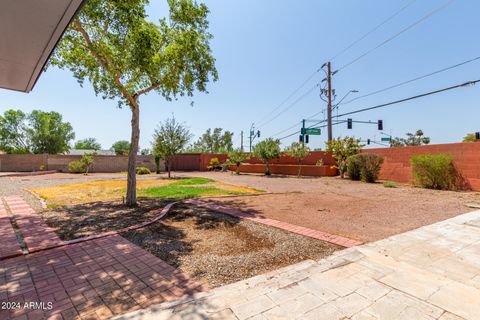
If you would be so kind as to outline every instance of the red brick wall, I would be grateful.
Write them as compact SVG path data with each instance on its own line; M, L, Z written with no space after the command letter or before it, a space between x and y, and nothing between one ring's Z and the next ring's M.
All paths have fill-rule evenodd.
M333 176L337 175L337 170L330 166L302 165L301 172L301 176ZM274 164L270 166L270 170L272 174L291 175L298 175L298 165L292 165ZM245 173L265 173L265 164L247 164L249 163L240 165L239 171ZM229 170L235 171L237 166L229 166Z
M365 153L375 153L384 156L384 163L381 170L380 179L393 181L403 183L408 183L412 182L412 172L410 164L410 159L413 155L432 154L449 154L454 158L454 162L457 169L473 190L480 191L480 143L471 142L473 143L462 143L444 144L410 147L385 148L379 149L370 149L362 151Z
M0 171L6 172L9 171L20 171L40 171L40 166L44 165L44 170L55 170L64 172L68 172L68 164L72 161L79 160L82 156L74 155L51 155L43 154L37 155L29 154L27 155L0 155ZM93 166L92 164L91 172L104 172L113 173L127 170L128 157L118 156L95 156ZM149 156L138 156L137 161L137 167L146 167L153 171L155 170L155 163L153 157ZM161 169L163 172L164 167L162 161L161 165Z

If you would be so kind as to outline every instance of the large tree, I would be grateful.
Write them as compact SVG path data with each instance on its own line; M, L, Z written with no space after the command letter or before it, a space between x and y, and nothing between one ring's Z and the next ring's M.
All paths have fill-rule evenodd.
M101 149L101 144L94 138L89 137L91 138L87 138L79 140L75 143L74 148L74 149L85 150L94 150L96 151Z
M15 110L11 109L4 112L3 116L0 115L0 149L8 153L30 153L31 146L27 130L27 115L20 110Z
M430 143L430 138L425 136L422 130L418 130L414 133L408 133L406 134L406 138L401 138L397 137L392 139L390 145L391 143L391 147L411 146L415 146L426 145Z
M217 153L227 153L233 150L233 133L227 130L225 131L221 128L214 128L213 131L209 127L206 131L190 148L189 151L193 152L208 153L216 154Z
M164 159L167 169L169 179L171 176L171 168L173 157L185 148L192 136L189 130L182 124L177 122L173 116L173 118L165 120L165 122L159 125L154 134L153 151L154 158Z
M129 154L131 147L131 143L126 140L119 140L114 143L111 148L115 153L116 155L121 156L129 156Z
M96 94L100 94L105 99L116 99L120 107L126 105L131 109L131 142L128 165L128 178L126 204L130 206L136 205L136 177L135 173L140 131L139 126L140 106L139 102L141 96L153 91L161 95L167 100L185 95L192 96L195 91L206 91L206 86L210 79L217 80L217 72L209 43L212 37L208 30L208 9L205 4L200 4L193 0L167 0L169 7L169 18L162 18L157 25L147 20L145 9L148 0L89 0L75 18L59 44L51 62L58 67L70 69L82 85L86 78L91 82Z
M71 124L63 121L61 114L54 112L46 112L38 110L33 110L30 114L26 114L19 110L7 110L0 118L0 148L9 153L44 153L55 154L67 152L70 148L70 143L75 137Z

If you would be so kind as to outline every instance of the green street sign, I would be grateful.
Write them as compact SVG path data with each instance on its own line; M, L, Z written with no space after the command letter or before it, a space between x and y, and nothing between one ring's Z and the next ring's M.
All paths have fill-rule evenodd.
M301 133L301 134L316 135L320 135L321 133L321 129L319 128L302 128Z
M381 140L383 142L390 142L391 140L391 138L389 137L382 137Z

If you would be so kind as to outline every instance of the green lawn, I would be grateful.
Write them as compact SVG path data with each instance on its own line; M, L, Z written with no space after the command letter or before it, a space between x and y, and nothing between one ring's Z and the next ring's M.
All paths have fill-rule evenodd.
M227 195L233 195L246 194L242 192L221 189L211 186L203 186L195 187L197 186L177 185L172 184L166 186L147 188L138 190L138 197L155 198L160 198L183 199L204 196Z

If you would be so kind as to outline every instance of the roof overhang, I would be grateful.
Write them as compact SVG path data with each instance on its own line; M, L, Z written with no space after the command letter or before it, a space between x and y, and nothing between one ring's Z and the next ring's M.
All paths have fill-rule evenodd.
M85 0L0 0L0 87L25 92L30 92L34 86L56 45L76 13L81 7Z

